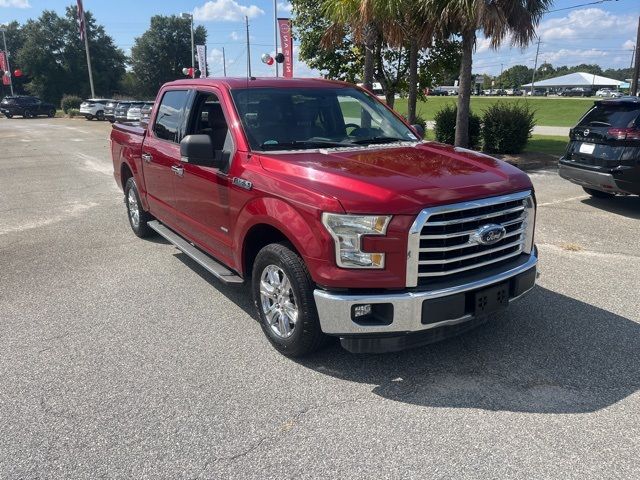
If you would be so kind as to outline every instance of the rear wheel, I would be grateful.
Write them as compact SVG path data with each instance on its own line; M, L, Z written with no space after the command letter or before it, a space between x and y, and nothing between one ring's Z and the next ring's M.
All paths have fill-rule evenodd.
M6 115L5 113L6 118L10 119L13 118L13 114L7 113Z
M56 111L52 109L50 110L49 110L47 114L49 118L51 118L55 117Z
M23 118L33 118L33 115L30 110L25 110L23 113Z
M276 243L265 246L258 254L253 267L252 282L252 293L262 329L273 346L284 355L291 357L300 357L311 353L323 345L326 337L321 331L313 294L313 282L301 257L287 243Z
M94 116L93 118L93 115L85 115L85 118L89 121L93 120Z
M588 194L595 198L606 199L615 197L615 194L601 191L585 187L583 187L584 191Z
M138 237L143 238L147 237L153 234L153 230L146 223L154 218L147 212L143 208L139 195L136 183L133 177L130 177L127 181L124 189L125 199L128 215L130 225L133 231Z

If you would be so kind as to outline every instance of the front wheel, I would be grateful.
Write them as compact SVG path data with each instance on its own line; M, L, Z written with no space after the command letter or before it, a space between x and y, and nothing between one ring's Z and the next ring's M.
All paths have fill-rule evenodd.
M23 118L27 119L32 118L33 118L33 115L30 110L25 110L23 113Z
M583 187L584 191L588 194L595 198L604 199L606 199L615 197L615 194L589 188L585 187Z
M105 119L104 112L102 111L98 111L96 115L97 120L99 121L103 121Z
M127 209L129 221L131 227L133 231L138 237L143 238L153 235L153 230L148 226L147 222L151 221L153 218L149 213L144 210L140 199L136 183L133 177L130 177L126 182L124 191L125 197L125 202Z
M89 121L93 120L94 116L93 118L93 115L86 115L85 118Z
M13 114L7 113L6 115L5 113L6 118L10 119L13 118Z
M265 246L258 254L253 267L252 282L252 292L254 303L258 313L262 329L273 346L284 355L291 357L300 357L311 353L321 347L327 337L321 331L313 294L313 282L301 257L287 243L276 243Z

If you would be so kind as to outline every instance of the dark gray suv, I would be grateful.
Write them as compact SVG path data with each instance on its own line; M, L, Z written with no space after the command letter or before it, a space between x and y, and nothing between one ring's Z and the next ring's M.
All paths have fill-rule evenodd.
M559 162L559 174L564 178L583 187L586 192L595 197L603 198L612 197L617 194L633 194L640 195L640 97L622 97L596 101L591 109L582 117L577 126L570 130L570 140L565 153Z

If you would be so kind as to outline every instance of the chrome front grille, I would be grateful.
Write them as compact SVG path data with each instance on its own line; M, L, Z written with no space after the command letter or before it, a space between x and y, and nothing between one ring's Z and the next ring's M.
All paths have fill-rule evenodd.
M486 266L496 266L524 253L530 253L532 246L535 209L531 193L527 191L514 194L468 202L424 209L418 216L411 229L409 237L407 273L407 286L429 285L439 280L447 280L457 274L476 273L479 268ZM479 229L489 224L494 224L504 227L504 236L497 242L490 244L483 244L479 239Z

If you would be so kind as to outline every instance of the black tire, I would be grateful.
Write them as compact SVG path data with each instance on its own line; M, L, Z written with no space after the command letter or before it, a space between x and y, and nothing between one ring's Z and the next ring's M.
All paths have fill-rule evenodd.
M5 114L6 118L10 119L13 118L13 114Z
M125 199L125 203L127 210L127 214L131 228L137 237L144 238L151 236L154 232L148 225L149 221L153 220L153 216L144 210L141 202L136 183L133 177L130 177L127 181L124 189ZM132 193L135 197L138 213L138 219L136 225L135 215L132 215L132 209L135 208L130 199L130 193Z
M33 114L29 111L31 110L24 110L23 114L23 118L28 119L33 118Z
M601 191L585 187L583 187L584 191L588 194L595 198L604 199L609 199L615 197L615 194Z
M93 118L93 115L85 115L85 118L89 121L93 120L94 116Z
M299 357L310 354L323 346L327 338L321 331L313 294L313 283L307 268L302 259L288 243L275 243L266 246L258 253L253 266L252 282L251 289L254 302L263 331L273 346L281 353L289 357ZM282 295L297 307L297 320L293 325L292 332L289 337L285 338L275 333L268 321L263 308L261 293L261 279L267 268L272 266L276 267L286 274L290 284L289 296ZM277 323L282 321L282 314Z
M51 118L55 117L56 111L52 109L48 111L47 115L50 119Z
M98 121L104 121L105 118L104 113L103 111L99 111L96 113L96 117Z

